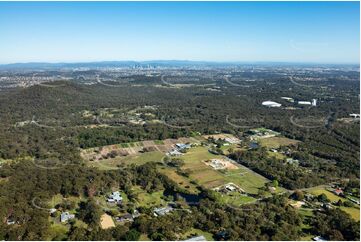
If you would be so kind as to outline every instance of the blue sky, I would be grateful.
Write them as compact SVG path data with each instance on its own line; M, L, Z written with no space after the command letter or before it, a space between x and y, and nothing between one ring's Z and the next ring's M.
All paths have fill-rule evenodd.
M342 63L359 63L360 41L359 2L32 2L0 2L0 63L29 62L37 61L52 62L97 61L110 60L171 60L243 61L252 62L256 61L293 62Z

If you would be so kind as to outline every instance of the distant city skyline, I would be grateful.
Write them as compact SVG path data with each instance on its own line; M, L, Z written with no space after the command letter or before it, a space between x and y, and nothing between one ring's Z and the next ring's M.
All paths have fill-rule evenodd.
M360 21L359 2L0 2L0 64L32 62L87 62L110 61L183 60L218 62L269 62L358 64L360 56Z

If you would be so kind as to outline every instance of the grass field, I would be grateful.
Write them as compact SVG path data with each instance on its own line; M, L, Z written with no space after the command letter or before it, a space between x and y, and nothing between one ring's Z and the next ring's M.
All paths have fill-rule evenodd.
M351 215L352 218L357 221L360 221L360 212L359 208L353 207L342 207L344 206L340 207L340 209Z
M234 170L230 170L226 172L222 172L214 169L206 165L203 161L215 158L222 158L222 156L216 155L209 153L207 147L196 147L190 149L182 158L185 162L184 166L181 168L190 171L190 178L196 181L207 188L213 188L227 183L232 182L238 185L248 193L256 194L258 192L258 188L263 187L268 180L260 175L245 167L238 164L239 169Z
M168 167L159 167L158 170L169 178L175 182L182 188L187 190L192 193L197 194L199 193L199 191L195 185L191 183L189 178L183 176L178 174L175 169Z
M259 188L263 187L268 181L267 179L260 175L245 167L241 165L239 165L240 169L236 170L230 170L225 173L225 181L228 182L232 182L238 185L244 190L248 193L255 194L257 194Z
M166 205L167 203L166 201L162 199L163 193L165 191L160 191L152 193L148 193L137 186L136 186L132 188L135 193L136 193L138 205L141 206L145 207L162 206Z
M269 137L271 138L260 139L259 141L261 146L263 146L267 148L278 148L281 146L286 146L296 144L300 142L300 141L295 140L283 137Z
M287 158L285 155L277 152L274 152L268 151L268 155L269 157L273 157L279 160L283 160Z
M190 177L198 183L208 188L212 188L221 185L225 182L221 173L217 171L206 165L203 161L219 157L219 156L209 153L207 147L196 147L190 149L182 158L185 163L182 169L190 171Z
M335 202L341 199L341 201L345 201L347 200L334 194L329 191L328 191L323 187L313 187L315 188L308 189L306 190L310 193L317 196L323 193L326 195L331 202Z
M71 213L75 213L77 208L78 208L78 204L82 201L86 201L87 200L83 197L80 197L72 196L64 198L61 194L56 194L58 195L53 196L51 200L50 200L48 204L50 207L51 208L55 207L57 204L66 203L70 203L75 205L74 209L68 210Z
M238 192L231 192L227 194L218 193L217 200L218 202L231 205L238 206L248 203L254 202L257 200L254 198L249 196L243 195Z

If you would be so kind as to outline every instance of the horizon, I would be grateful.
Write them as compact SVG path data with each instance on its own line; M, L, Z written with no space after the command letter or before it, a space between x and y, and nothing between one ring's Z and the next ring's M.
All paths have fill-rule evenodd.
M76 63L118 61L168 61L173 60L226 63L246 62L328 64L360 64L359 2L100 2L0 2L0 30L3 34L0 40L0 65L24 63Z
M80 61L40 61L20 62L0 63L0 66L13 65L39 64L49 64L53 65L62 64L86 64L101 63L134 62L138 63L155 62L186 62L195 63L228 64L293 64L298 65L296 64L304 65L302 64L311 65L360 65L360 62L339 62L341 63L333 62L311 62L303 61L305 62L299 61L300 62L294 61L226 61L228 60L223 61L201 60L174 59L173 60L169 59L160 59L138 60L134 60L128 59L126 60L108 60Z

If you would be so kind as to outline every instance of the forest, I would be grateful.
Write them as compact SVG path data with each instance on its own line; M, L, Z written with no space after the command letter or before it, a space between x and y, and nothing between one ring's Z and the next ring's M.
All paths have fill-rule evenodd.
M121 82L117 88L99 84L85 85L76 80L68 82L59 81L60 87L49 87L38 85L25 88L0 89L0 218L6 222L0 224L0 240L38 240L57 239L52 236L48 210L34 208L34 198L47 202L59 193L64 197L83 197L75 216L87 226L72 224L64 239L69 240L137 240L145 236L152 240L176 240L191 228L210 232L215 240L299 240L302 236L303 215L287 204L287 194L273 196L237 208L217 203L212 190L200 187L202 198L198 204L190 206L181 201L174 201L180 209L166 216L153 217L151 209L144 207L139 208L141 215L131 223L104 230L98 226L102 209L93 198L118 186L132 202L133 187L139 187L147 193L163 191L184 192L178 185L155 169L158 159L146 164L126 166L121 169L105 171L88 167L80 156L80 149L130 142L222 133L232 134L242 139L249 129L263 127L279 132L286 137L300 141L299 145L293 147L292 158L299 160L299 166L285 165L275 158L269 157L263 146L256 149L229 152L228 156L270 180L277 180L282 187L292 190L316 186L332 182L348 182L350 192L359 187L360 152L359 121L349 120L349 113L359 113L359 82L347 80L340 81L337 77L346 74L320 75L328 80L316 86L303 87L295 85L282 75L271 73L256 74L252 72L241 73L233 72L231 82L225 82L217 69L213 83L208 78L200 79L201 85L186 81L193 86L174 86L182 83L162 83L160 76L149 77L134 75L131 82ZM359 224L338 208L318 212L307 222L317 234L331 240L359 240ZM290 96L297 100L310 100L317 97L318 107L300 107L295 103L288 103L279 97ZM268 108L261 105L264 100L276 100L287 108ZM246 83L237 77L254 78L256 82ZM5 223L10 219L17 222L14 227ZM354 78L359 73L346 73Z

